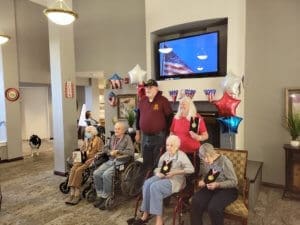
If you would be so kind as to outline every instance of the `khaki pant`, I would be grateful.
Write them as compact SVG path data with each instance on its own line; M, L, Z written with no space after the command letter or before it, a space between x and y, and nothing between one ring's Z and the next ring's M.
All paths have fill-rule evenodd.
M80 163L75 163L71 169L69 177L68 186L78 188L80 188L82 180L83 171L89 167L89 165Z

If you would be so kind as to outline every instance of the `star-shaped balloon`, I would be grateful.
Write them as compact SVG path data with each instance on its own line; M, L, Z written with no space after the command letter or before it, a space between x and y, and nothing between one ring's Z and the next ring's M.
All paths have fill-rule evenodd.
M236 97L240 94L240 89L242 81L242 77L241 76L237 76L232 74L227 74L223 82L224 91L225 91L231 95L231 96Z
M224 116L232 116L236 115L236 109L241 100L236 99L231 96L226 92L225 91L221 99L217 100L218 101L213 101L213 102L216 106L218 109L219 115Z
M238 127L243 118L235 116L232 116L228 117L220 117L216 119L220 122L222 130L222 133L237 133Z
M132 84L142 84L146 79L146 71L142 70L140 66L139 65L138 63L133 69L128 72L130 80L131 85Z
M115 73L115 74L112 75L109 79L109 80L111 84L112 89L120 89L122 88L122 84L121 83L122 79L119 75Z

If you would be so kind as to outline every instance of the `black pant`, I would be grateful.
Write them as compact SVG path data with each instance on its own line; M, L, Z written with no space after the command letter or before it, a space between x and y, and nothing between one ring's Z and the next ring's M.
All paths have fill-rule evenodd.
M221 189L209 190L205 187L199 191L195 193L192 199L191 212L191 225L203 225L202 219L203 213L207 208L212 225L224 225L224 211L225 207L237 199L238 193L237 188Z
M143 162L143 166L145 173L149 170L153 170L157 165L160 155L160 150L164 147L165 143L165 132L160 132L160 133L153 135L148 135L143 133L142 140L142 146Z
M200 163L200 159L198 154L191 153L187 153L187 155L193 165L195 170L194 175L193 177L197 177L199 174ZM194 160L194 156L195 154L195 158Z

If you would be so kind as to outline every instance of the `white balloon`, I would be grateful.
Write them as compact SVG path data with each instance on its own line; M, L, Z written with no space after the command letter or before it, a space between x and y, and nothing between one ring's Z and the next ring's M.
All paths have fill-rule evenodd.
M144 81L146 80L146 71L142 70L140 66L139 65L138 63L132 70L128 72L130 80L130 83L133 84L140 84Z
M224 91L225 91L229 94L234 97L237 97L240 93L240 86L242 81L242 77L231 74L227 74L225 78L223 83Z

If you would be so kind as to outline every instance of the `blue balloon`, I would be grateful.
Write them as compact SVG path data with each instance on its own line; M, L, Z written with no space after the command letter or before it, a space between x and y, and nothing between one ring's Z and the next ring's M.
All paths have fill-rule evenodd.
M238 127L243 118L235 116L231 116L229 117L221 117L217 118L217 119L221 125L222 131L222 133L237 133Z

